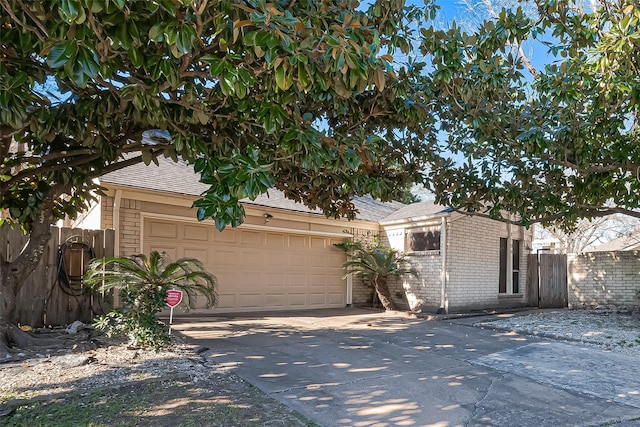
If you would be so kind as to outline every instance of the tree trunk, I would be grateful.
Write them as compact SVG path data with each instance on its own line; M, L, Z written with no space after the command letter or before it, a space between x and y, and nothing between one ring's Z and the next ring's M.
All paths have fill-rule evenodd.
M387 282L387 277L382 275L375 275L373 280L375 289L379 299L386 311L398 311L398 307L393 300Z
M23 348L34 344L34 338L17 327L16 311L17 297L18 293L28 277L34 270L42 257L51 235L51 224L53 220L53 214L42 216L40 222L33 223L28 244L15 259L7 259L7 254L0 250L0 358L6 357L11 347L15 346ZM54 206L50 197L51 206Z
M12 344L10 337L10 326L13 322L16 306L17 282L11 273L10 275L11 263L3 261L0 264L0 357L5 358L8 353L10 345Z

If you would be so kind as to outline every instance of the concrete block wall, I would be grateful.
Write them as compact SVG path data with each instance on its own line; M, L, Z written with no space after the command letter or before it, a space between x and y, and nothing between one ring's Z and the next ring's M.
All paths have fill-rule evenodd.
M575 308L586 306L610 305L631 307L640 303L637 297L637 293L640 289L640 251L619 251L617 252L591 252L579 254L569 254L567 261L568 275L567 273L569 307Z

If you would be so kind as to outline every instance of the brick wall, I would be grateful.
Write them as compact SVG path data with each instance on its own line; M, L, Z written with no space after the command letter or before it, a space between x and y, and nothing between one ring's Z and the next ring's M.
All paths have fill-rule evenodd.
M109 228L113 228L113 210L114 198L106 196L101 196L100 200L101 210L101 228L105 229Z
M120 256L127 256L140 253L141 239L141 223L140 218L141 202L139 201L128 199L122 199L120 210L120 228L121 232L120 247Z
M479 308L493 308L503 306L517 306L526 304L526 277L527 255L525 247L525 240L531 241L530 232L521 227L511 226L511 238L520 241L519 280L519 294L499 294L499 287L500 238L508 238L508 224L475 216L453 216L448 225L447 248L447 298L450 311L458 311Z
M352 284L352 304L355 306L370 306L372 302L373 288L368 283L364 283L359 276L354 276ZM350 230L351 234L353 235L355 240L372 244L376 242L380 237L379 233L368 230L355 228Z
M483 218L453 214L447 218L446 251L446 297L448 310L453 312L479 308L491 308L509 306L520 306L526 304L526 277L527 253L524 242L531 242L531 232L519 227L511 226L512 239L521 241L518 284L519 294L499 294L500 238L507 238L509 233L507 224ZM412 309L430 312L437 310L441 304L441 280L442 256L440 250L418 254L410 254L406 257L418 272L418 277L406 276L400 281L393 284L392 294L406 293L405 303ZM386 227L382 236L385 243L398 250L403 250L405 229L401 226ZM421 226L426 224L411 224L410 227Z
M568 274L567 273L569 306L573 308L583 306L607 305L624 306L632 306L639 303L635 296L640 288L640 251L619 251L617 252L592 252L580 254L569 254L567 262Z
M141 240L140 219L141 202L129 199L122 199L120 205L119 213L120 223L118 232L120 233L119 252L119 256L127 256L140 253ZM103 196L101 201L102 209L101 227L105 228L113 228L113 207L114 201L113 197Z

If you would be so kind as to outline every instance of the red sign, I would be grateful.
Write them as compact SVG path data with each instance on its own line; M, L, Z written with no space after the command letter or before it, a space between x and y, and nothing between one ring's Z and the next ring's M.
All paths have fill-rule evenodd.
M167 290L165 300L168 306L173 307L177 306L182 300L183 295L182 291L173 289L171 290Z

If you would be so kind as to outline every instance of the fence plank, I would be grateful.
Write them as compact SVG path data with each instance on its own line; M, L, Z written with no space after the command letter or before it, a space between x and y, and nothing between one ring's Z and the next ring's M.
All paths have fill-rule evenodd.
M540 254L539 257L540 264L539 268L540 280L540 308L562 308L567 307L568 303L567 272L567 256L560 254Z
M537 255L535 254L528 255L527 272L527 302L529 306L538 307L539 303L538 273L538 268Z
M17 320L20 324L34 327L67 325L75 320L86 322L91 322L94 314L109 311L111 307L111 296L93 292L83 291L79 283L72 287L78 291L76 296L64 292L65 287L58 279L59 264L58 259L58 248L70 238L86 240L89 245L96 245L96 253L112 256L114 251L115 230L89 230L52 227L52 235L38 264L22 285L17 297L17 305L16 310ZM12 261L20 254L28 240L28 236L23 236L19 230L12 230L2 226L0 230L0 249L8 260Z

